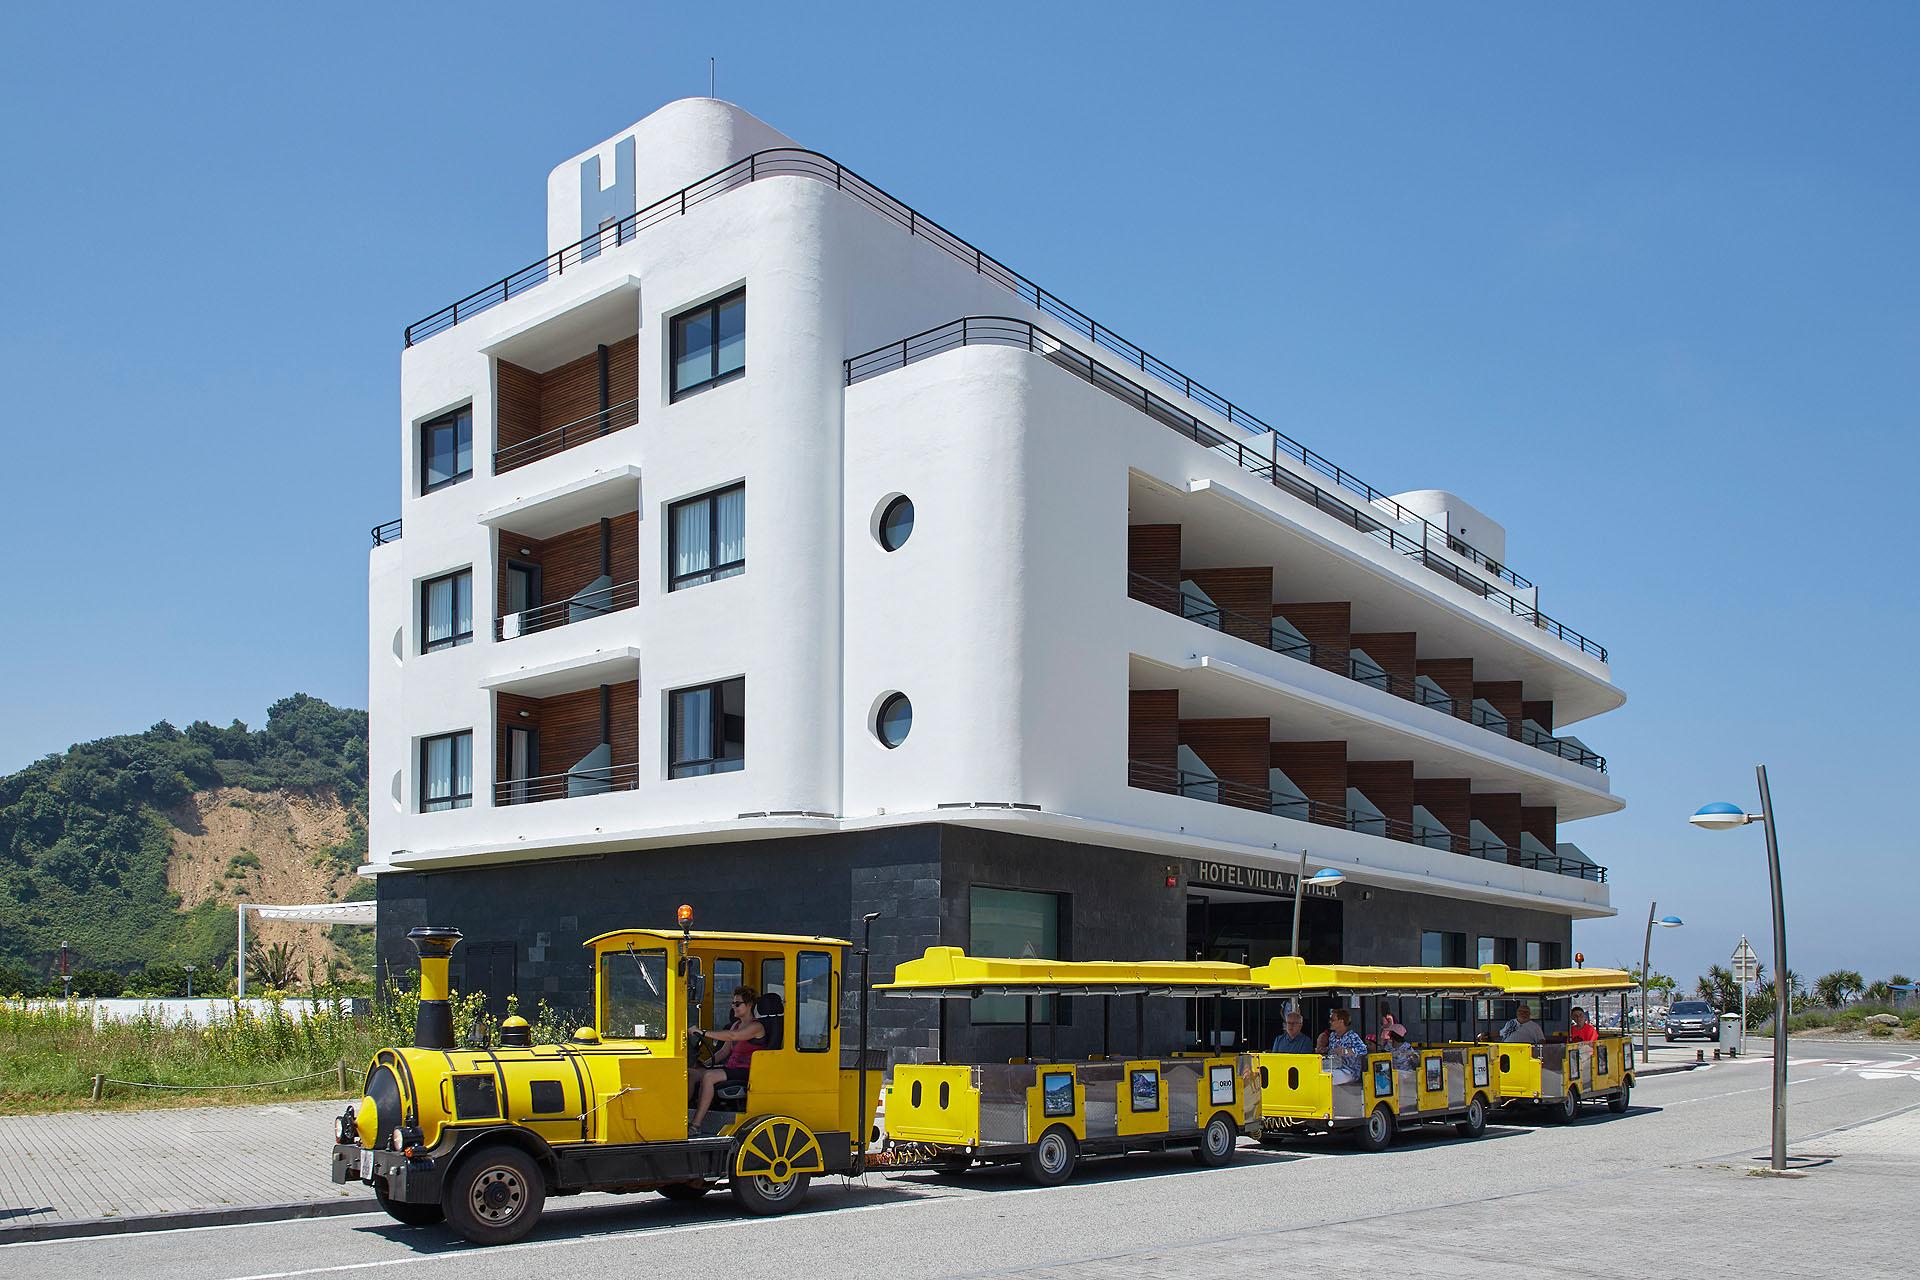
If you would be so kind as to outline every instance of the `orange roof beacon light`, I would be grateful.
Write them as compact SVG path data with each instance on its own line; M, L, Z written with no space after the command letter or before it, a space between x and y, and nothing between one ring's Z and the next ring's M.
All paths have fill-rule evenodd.
M688 904L681 904L677 910L677 922L684 928L691 924L693 916L693 908Z
M1584 952L1576 952L1574 956L1576 967L1583 967L1584 963Z

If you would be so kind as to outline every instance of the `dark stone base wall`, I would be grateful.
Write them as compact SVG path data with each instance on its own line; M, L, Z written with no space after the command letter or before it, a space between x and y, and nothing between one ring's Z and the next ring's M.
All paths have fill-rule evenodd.
M416 980L417 963L405 933L418 924L453 924L467 935L452 959L455 989L516 993L523 1007L542 1000L590 1019L593 977L584 940L627 926L671 928L680 903L694 906L695 928L860 937L862 915L873 911L873 980L886 981L898 964L935 945L968 946L970 891L976 885L1062 894L1061 940L1065 959L1178 959L1187 956L1188 864L1177 859L945 824L927 824L891 830L698 845L581 858L383 875L378 879L378 944L383 976L407 986ZM1354 963L1417 964L1422 929L1477 933L1566 943L1571 927L1566 916L1348 885L1338 903L1314 903L1315 910L1336 912L1344 959ZM872 1043L898 1061L933 1057L939 1016L935 1003L874 995ZM947 1002L947 1054L987 1062L1021 1056L1025 1047L1021 1026L972 1026L967 1001ZM1062 1057L1086 1056L1102 1047L1102 1000L1064 1000L1056 1047ZM1189 1013L1180 1001L1148 1000L1145 1043L1154 1053L1182 1041ZM1131 1052L1138 1036L1133 1000L1117 999L1110 1010L1113 1050ZM850 959L844 1025L857 1035L857 964ZM1273 899L1275 919L1290 920L1291 900ZM1047 1055L1049 1030L1035 1031L1034 1052Z

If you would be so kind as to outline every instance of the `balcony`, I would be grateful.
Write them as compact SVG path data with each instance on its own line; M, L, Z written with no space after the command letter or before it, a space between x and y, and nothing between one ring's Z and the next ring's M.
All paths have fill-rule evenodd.
M620 336L631 327L631 302L622 291L601 308L586 307L587 318L568 317L587 326L587 334L546 335L537 330L489 348L495 355L496 404L495 475L502 474L638 424L638 336ZM585 353L562 358L585 347ZM515 356L530 363L515 363Z
M498 529L500 570L496 587L495 640L504 642L598 618L635 607L638 603L638 514L632 509L633 485L602 486L606 500L618 498L630 509L542 537L503 528ZM539 513L527 510L518 514L532 519Z
M1280 654L1448 715L1461 718L1471 700L1451 696L1429 678L1390 673L1370 658L1352 649L1315 643L1274 617L1262 618L1222 607L1184 579L1179 587L1129 569L1128 597L1219 632L1241 638ZM1557 738L1518 716L1508 717L1491 708L1472 706L1467 718L1484 729L1605 774L1606 759L1573 738Z
M638 783L637 745L638 683L633 680L538 698L506 693L496 693L497 756L493 797L496 806L544 802L634 790Z
M1594 863L1572 845L1557 845L1554 853L1535 852L1494 840L1457 835L1423 823L1410 823L1383 816L1376 811L1319 803L1298 794L1228 780L1206 772L1128 760L1128 785L1213 803L1258 810L1294 820L1330 826L1476 858L1535 869L1605 884L1607 869Z

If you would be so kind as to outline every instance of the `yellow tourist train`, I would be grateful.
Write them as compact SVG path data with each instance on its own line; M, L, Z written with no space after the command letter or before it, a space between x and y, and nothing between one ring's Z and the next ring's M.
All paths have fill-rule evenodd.
M875 988L889 997L930 1001L937 1011L940 1061L897 1064L885 1086L886 1142L872 1150L883 1072L865 1044L869 993L863 948L833 937L695 931L684 906L676 930L625 929L593 937L595 1020L562 1044L535 1045L525 1021L509 1017L487 1044L454 1045L448 963L461 933L444 925L411 931L421 962L421 997L413 1046L381 1048L370 1061L361 1098L338 1119L331 1159L332 1181L369 1184L382 1208L404 1224L446 1223L476 1244L509 1243L535 1227L549 1198L596 1190L694 1200L723 1185L746 1212L771 1215L797 1208L816 1176L1016 1163L1038 1184L1064 1183L1083 1156L1146 1150L1188 1150L1203 1166L1229 1163L1241 1136L1277 1141L1298 1133L1350 1132L1364 1148L1381 1149L1405 1126L1445 1123L1477 1135L1492 1107L1553 1107L1569 1119L1589 1100L1624 1112L1634 1073L1625 1042L1613 1032L1582 1042L1481 1039L1478 1026L1483 1001L1553 1001L1625 990L1632 980L1620 971L1396 968L1314 965L1288 957L1257 967L1213 961L1084 962L972 957L953 947L932 947ZM1412 998L1422 1011L1470 1008L1472 1032L1347 1058L1256 1050L1246 1042L1246 1011L1270 1000L1344 1005L1357 998L1360 1019ZM1018 1000L1025 1016L1023 1054L1007 1062L946 1062L947 1003L984 997ZM1082 1059L1060 1053L1055 1042L1062 998L1099 1001L1101 1052ZM846 961L861 955L859 1051L842 1061ZM1133 1044L1113 1045L1114 1000L1133 1001ZM1190 1016L1147 1018L1148 999L1178 1000ZM741 1031L727 1030L719 997L733 996ZM736 1048L756 1020L753 1052Z

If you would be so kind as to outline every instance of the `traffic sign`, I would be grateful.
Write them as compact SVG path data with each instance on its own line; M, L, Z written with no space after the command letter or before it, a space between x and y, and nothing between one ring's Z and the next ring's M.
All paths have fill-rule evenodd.
M1758 976L1758 958L1747 939L1743 936L1731 959L1733 974L1737 981L1744 983L1756 981Z

